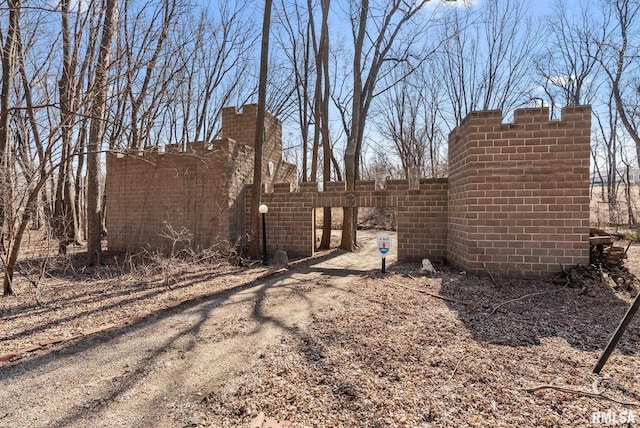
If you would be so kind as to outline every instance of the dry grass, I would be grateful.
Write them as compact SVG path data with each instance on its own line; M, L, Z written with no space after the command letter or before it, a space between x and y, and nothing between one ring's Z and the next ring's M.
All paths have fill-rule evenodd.
M601 185L594 185L591 190L590 215L590 223L592 227L596 227L601 229L608 228L626 230L630 227L635 228L636 225L629 225L628 218L628 204L623 185L619 187L617 195L617 203L611 208L606 199L606 194L603 198L602 190L607 191ZM632 185L631 194L632 198L631 205L633 211L636 217L636 221L640 221L640 184Z
M246 426L261 411L271 417L288 420L296 426L506 427L517 426L560 427L591 427L595 411L633 412L640 422L640 407L620 403L640 403L640 380L638 370L640 319L634 320L601 375L591 374L601 351L629 305L632 295L599 283L597 274L588 270L576 271L568 285L563 275L545 280L516 280L496 277L496 283L442 266L434 278L419 277L417 264L393 264L383 279L377 271L363 272L342 283L332 282L332 276L306 269L303 264L282 275L299 279L296 287L276 287L283 295L261 301L278 308L297 296L307 298L313 293L334 293L320 302L309 302L310 321L284 332L277 342L251 357L248 366L221 383L207 383L208 390L173 389L164 404L149 410L169 426ZM266 269L238 269L225 264L174 263L170 283L165 283L166 275L153 265L138 263L113 255L105 258L105 265L92 270L83 269L82 255L70 255L65 259L51 258L47 275L35 286L23 278L16 282L17 295L0 301L4 329L0 337L0 354L22 349L57 337L70 338L101 326L123 324L187 300L195 299L248 282L266 273ZM633 273L640 276L640 247L633 245L626 264ZM48 397L37 403L38 408L59 407L57 397ZM71 390L82 388L70 377L61 388ZM124 426L132 415L110 414ZM240 334L235 325L226 325L228 335ZM20 370L21 356L14 358L11 369ZM257 320L247 319L245 329L260 325ZM103 405L108 409L111 392L107 388ZM40 259L31 259L31 265L36 273ZM50 348L44 347L35 353L46 353ZM559 388L537 389L540 385Z
M628 297L599 287L585 272L581 282L562 289L563 277L557 282L499 279L497 287L488 280L464 275L447 269L441 270L437 278L416 278L415 267L397 264L385 280L372 273L351 283L347 292L331 306L318 309L307 327L284 335L280 344L257 359L244 375L225 385L214 386L203 401L190 403L201 419L214 426L246 426L260 411L273 418L294 422L293 426L506 427L518 426L561 427L591 426L594 411L640 412L637 407L618 404L603 397L640 403L640 395L637 371L640 325L635 321L601 377L591 373L600 352L628 305ZM502 306L493 315L489 309L516 297L541 291L548 292ZM554 385L567 388L575 392L552 390L526 391L541 385ZM458 304L424 295L420 290L473 304ZM603 394L595 398L581 392Z
M63 256L55 256L55 250L47 244L52 242L39 237L26 253L34 258L23 258L18 265L18 272L13 283L14 295L0 299L0 309L4 327L0 336L0 355L29 349L52 340L67 339L83 335L105 325L122 325L163 309L174 306L183 301L197 299L253 280L267 273L267 268L250 269L230 265L225 260L213 258L194 263L193 259L168 258L153 254L129 256L104 252L100 266L87 268L84 254L79 247L69 247L70 253Z

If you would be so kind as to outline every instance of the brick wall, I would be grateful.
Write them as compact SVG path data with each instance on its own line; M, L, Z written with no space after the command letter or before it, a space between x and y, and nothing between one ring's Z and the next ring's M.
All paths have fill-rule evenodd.
M445 258L447 246L447 179L437 179L435 180L422 180L418 189L410 190L407 180L387 180L385 190L376 190L374 181L363 181L356 183L355 192L346 192L344 182L329 182L325 190L320 193L316 182L300 183L300 188L294 191L288 183L274 185L273 193L263 193L261 199L269 208L266 218L267 222L268 253L279 249L287 251L290 256L311 256L314 250L313 233L313 209L317 207L344 207L348 206L369 207L397 207L398 235L398 260L419 260L426 257L437 260ZM247 220L252 191L247 187L245 196L247 215Z
M560 265L588 264L588 234L589 200L588 195L591 111L587 106L563 108L561 120L550 121L548 108L516 110L513 123L503 125L501 111L473 112L449 136L449 223L448 258L453 264L474 272L490 271L510 276L536 276L560 270Z
M297 181L296 166L282 161L282 129L281 122L267 111L265 114L263 156L262 181L269 184L283 182L295 183ZM223 138L229 138L253 148L255 144L255 134L257 119L257 104L247 104L240 111L236 107L222 108L222 125L221 134ZM270 162L272 166L272 171L268 170Z
M433 260L441 260L446 257L448 234L448 179L422 179L419 184L419 190L409 190L407 183L387 182L387 189L395 185L401 185L404 195L399 201L397 208L397 219L398 259L403 260L420 260L424 258L429 258Z
M398 233L398 256L400 260L446 259L462 269L477 273L486 271L509 276L538 276L560 270L562 265L588 264L590 107L565 107L561 120L549 121L547 109L523 109L515 112L514 123L504 125L500 111L471 113L449 136L449 179L421 180L416 190L404 180L388 180L384 189L377 190L374 181L357 182L353 192L347 192L343 182L332 182L320 193L316 183L301 183L294 191L295 167L281 160L281 130L279 122L271 116L267 117L264 176L269 190L261 198L269 207L267 218L269 253L281 248L293 256L307 256L313 254L313 208L318 207L397 207ZM223 139L214 142L212 151L203 143L189 144L185 154L170 146L164 155L153 149L146 153L110 153L107 157L107 224L109 248L121 251L133 251L143 247L165 247L171 242L160 236L168 224L178 231L184 227L194 234L193 246L207 247L221 240L234 240L248 230L247 217L252 191L246 185L252 180L256 109L250 104L239 113L235 108L223 110ZM275 177L268 177L268 160L274 161Z
M253 181L254 152L253 148L230 139L228 140L221 140L227 142L223 149L226 156L227 167L227 173L230 178L227 182L226 194L227 198L226 202L229 209L228 217L229 221L229 227L226 239L233 245L244 233L244 189L245 185ZM218 203L222 204L224 202L219 200Z
M222 138L213 142L211 151L205 142L187 144L184 153L180 145L167 145L161 154L159 148L121 153L108 153L107 158L107 197L106 218L109 248L118 251L136 251L142 248L167 248L171 241L161 235L171 228L179 232L183 227L194 235L190 245L202 248L209 247L219 241L234 242L244 234L244 186L253 181L254 144L257 110L256 105L246 105L240 113L235 107L222 109ZM263 182L270 184L274 181L296 182L297 178L296 167L282 160L281 123L268 113L265 119L265 133ZM273 163L273 175L269 170L269 162Z
M107 196L106 219L109 249L120 251L135 251L145 248L168 248L172 241L161 235L171 228L177 232L184 228L194 235L190 245L197 247L208 247L218 241L231 239L234 235L231 221L242 211L237 209L236 197L245 183L243 177L252 167L253 153L231 140L217 140L210 151L204 142L187 144L187 150L184 154L173 151L161 153L156 149L141 152L107 153L107 179L106 186Z

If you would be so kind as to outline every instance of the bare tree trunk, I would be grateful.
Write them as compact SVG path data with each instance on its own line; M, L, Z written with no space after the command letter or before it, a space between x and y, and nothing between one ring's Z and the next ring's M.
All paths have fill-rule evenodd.
M322 108L322 86L323 82L322 53L318 45L313 15L313 10L311 0L307 0L309 16L309 24L311 31L311 36L315 59L316 71L316 79L314 89L314 100L313 107L314 127L312 151L312 158L310 180L316 182L318 178L318 159L319 149Z
M85 193L83 176L82 172L85 164L85 155L84 151L86 144L86 138L87 134L86 129L86 124L82 124L80 131L79 129L78 144L76 148L75 157L77 160L77 164L74 185L75 190L74 201L74 208L77 215L78 223L78 233L77 238L81 241L84 237L84 220L85 216L83 214L83 199L82 197Z
M631 189L632 187L630 169L630 163L624 162L626 167L625 172L625 178L624 182L625 188L625 193L627 205L627 209L628 223L629 227L635 227L636 221L633 209L632 193Z
M78 222L71 194L72 164L72 145L73 125L75 114L75 88L76 84L74 80L76 65L76 56L72 54L71 37L69 24L70 4L69 0L62 0L61 5L61 18L63 57L62 75L59 81L59 89L61 116L61 130L62 150L57 183L52 223L54 227L55 234L60 242L59 249L60 253L66 253L66 246L70 243L78 240Z
M346 191L355 191L356 169L358 160L357 155L358 151L357 148L361 122L360 118L363 92L361 60L365 37L369 6L368 0L363 0L361 5L358 26L358 30L354 46L354 61L353 66L354 72L351 126L351 132L350 132L344 157L345 167ZM354 207L343 207L343 222L341 243L340 248L349 251L355 251L355 246L354 234L356 226L354 220Z
M104 131L104 113L106 106L106 100L108 85L108 68L110 59L111 45L113 40L116 21L117 0L106 0L106 8L102 36L96 68L91 111L91 121L87 151L87 176L88 180L87 189L87 264L91 266L98 263L101 252L102 218L100 203L100 174L101 142Z
M315 57L316 73L314 96L314 133L312 155L311 180L317 182L318 174L318 161L320 138L322 139L324 157L323 162L323 184L325 189L330 179L331 157L328 124L328 109L329 91L328 70L325 74L325 66L328 62L328 41L327 22L329 1L325 0L321 3L322 13L322 19L320 39L318 44L316 40L312 5L310 0L307 1L312 38ZM330 248L331 228L331 207L324 207L323 214L323 233L319 249L326 249Z
M388 61L394 46L405 25L421 11L428 0L421 0L408 3L402 0L387 1L383 10L379 9L369 14L369 0L352 3L359 8L359 16L352 18L352 28L354 37L353 94L351 101L351 124L344 156L346 189L349 193L355 190L355 182L359 177L362 145L366 120L376 88L380 71L384 63ZM345 207L344 212L344 220L340 247L348 251L353 251L356 247L357 207ZM394 63L409 62L414 56L411 49L413 39L404 34L401 41L402 47L393 51ZM367 52L371 54L367 66L366 77L363 84L362 60L368 56ZM367 32L367 23L370 18L374 21L370 28L375 28L376 33ZM365 41L372 44L365 51ZM402 57L402 61L398 61L397 57ZM416 68L411 66L412 71Z
M33 143L35 146L38 159L39 162L46 162L45 157L44 150L37 121L35 117L31 84L28 79L24 63L21 41L18 38L18 48L20 52L18 60L20 64L19 67L19 72L21 77L27 111L26 111L33 138ZM41 210L38 209L38 204L36 201L36 206L32 213L31 228L34 230L39 230L43 223ZM47 205L47 195L43 193L42 202L43 207L46 211Z
M332 147L331 152L331 162L333 166L334 171L336 175L336 180L334 181L343 181L342 173L340 169L340 166L336 158Z
M623 98L621 88L621 83L623 79L623 73L628 67L625 61L628 55L632 55L635 53L629 51L629 32L633 19L640 10L640 6L632 2L617 0L611 2L615 10L615 15L621 43L617 48L615 65L615 69L611 70L604 64L604 69L611 81L612 87L612 93L617 111L620 116L621 121L635 145L638 165L640 166L640 137L637 126L633 122L634 113L633 108L629 112L626 107Z
M318 129L319 125L317 121L314 126L314 135L312 147L311 171L309 176L309 180L312 181L317 182L318 178L318 165L319 143L320 139L319 138L319 131Z
M5 273L3 283L3 292L4 296L13 294L12 287L13 278L17 261L25 231L32 215L34 209L37 209L37 202L42 186L46 183L47 177L45 169L46 162L41 163L39 180L35 187L29 190L29 195L23 211L19 216L18 226L13 237L9 251L8 257L4 264ZM52 155L49 151L48 156Z
M262 177L263 150L264 136L264 123L266 104L266 93L268 66L268 57L270 25L272 4L272 0L265 0L265 5L262 36L260 70L258 93L257 119L255 135L255 148L252 201L250 215L250 228L252 238L250 248L250 252L253 256L257 257L259 253L259 244L258 235L260 220L259 207L261 203Z
M144 77L142 83L134 86L133 82L127 82L126 91L131 102L130 110L131 126L130 143L133 148L143 148L146 144L148 140L148 132L144 131L142 118L144 118L145 114L140 115L140 111L147 96L151 85L153 84L152 79L153 74L157 73L158 61L164 45L169 35L169 30L175 16L177 3L175 1L163 0L162 5L163 11L160 32L155 41L155 45L152 55L146 63ZM149 23L150 27L155 25L155 19ZM130 57L133 55L130 51L125 54ZM128 61L133 62L133 58L128 58Z
M328 21L328 14L330 6L330 0L321 0L322 16L322 20L320 42L319 50L321 55L320 67L322 70L317 74L324 73L324 92L321 105L322 111L321 120L321 124L323 151L323 186L326 188L331 179L331 165L332 151L330 142L329 125L329 105L330 97L329 64L329 44ZM332 212L331 207L324 207L323 230L321 242L319 248L329 250L332 230Z
M17 45L17 41L20 36L19 27L21 0L8 0L7 4L9 8L9 24L4 46L2 52L2 88L0 92L0 213L0 246L5 249L5 229L7 221L6 217L9 210L8 208L12 202L12 190L10 176L9 151L9 121L11 81L15 67L15 53ZM13 272L10 266L5 262L4 270L3 295L13 295L12 284Z

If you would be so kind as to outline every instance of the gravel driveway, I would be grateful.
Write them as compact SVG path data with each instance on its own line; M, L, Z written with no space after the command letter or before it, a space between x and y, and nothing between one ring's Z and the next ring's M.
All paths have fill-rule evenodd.
M316 260L310 265L303 265L252 286L239 287L202 302L186 305L121 328L93 335L70 343L53 352L33 356L0 371L0 427L86 427L90 426L167 427L196 424L184 403L205 395L214 387L224 385L249 370L253 361L278 344L280 336L288 331L304 328L313 312L327 309L348 292L348 284L365 271L379 267L380 259L375 246L375 235L370 233L361 237L364 248L356 254L344 254ZM389 264L396 258L394 250L389 256Z
M25 354L0 367L0 427L246 427L259 414L292 422L294 427L594 427L606 414L640 423L640 379L638 372L640 317L632 323L600 376L592 373L593 366L632 300L629 294L602 284L593 270L581 268L544 280L521 280L495 277L493 281L441 266L435 278L419 277L416 264L394 264L392 253L387 274L381 278L373 231L359 236L364 246L358 253L333 252L301 263L282 273L229 289L221 294L188 303L121 326ZM638 275L639 247L631 246L628 264ZM224 286L225 274L207 279Z

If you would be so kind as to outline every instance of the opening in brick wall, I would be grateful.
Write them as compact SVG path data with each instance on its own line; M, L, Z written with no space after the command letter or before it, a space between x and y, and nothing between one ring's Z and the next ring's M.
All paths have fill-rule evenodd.
M397 251L396 240L398 224L396 207L358 207L357 240L359 244L364 244L365 241L370 241L371 237L383 233L387 233L393 236L394 244L392 251L394 255ZM343 207L320 207L315 209L315 251L322 249L321 245L323 234L323 225L325 213L327 208L331 210L331 230L330 249L338 248L340 245L342 232L343 216Z

